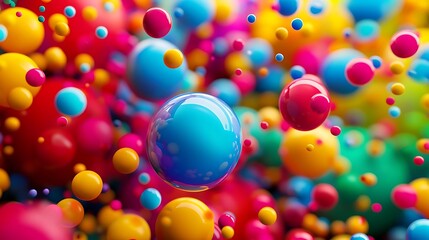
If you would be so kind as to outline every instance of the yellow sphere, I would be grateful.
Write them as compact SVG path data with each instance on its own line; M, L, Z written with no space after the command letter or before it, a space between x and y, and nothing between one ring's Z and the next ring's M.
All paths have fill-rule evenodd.
M85 170L86 170L86 166L85 165L81 163L78 163L74 165L73 169L75 174L76 174Z
M76 226L80 224L83 219L84 215L84 209L80 202L72 198L67 198L62 200L57 204L59 208L60 208L62 212L63 218L65 220L66 226L71 228Z
M85 170L80 172L76 174L72 181L72 190L74 195L80 199L85 201L89 201L94 199L98 197L100 194L102 190L103 184L103 182L101 178L96 172L88 170Z
M234 235L234 229L230 226L226 226L222 228L221 232L224 239L231 239Z
M287 29L283 27L280 27L276 29L275 34L277 39L279 40L283 40L287 38L289 33L288 34L288 30Z
M429 199L429 179L427 178L420 178L411 182L410 185L415 191L417 195L417 202L415 206L415 209L422 213L426 218L429 217L429 203L428 205Z
M162 209L157 218L155 229L157 240L175 240L188 239L211 240L214 233L214 217L213 213L204 203L197 199L184 197L176 199L170 202Z
M399 61L395 61L390 64L390 69L393 74L400 74L404 71L404 67L405 68L403 63Z
M51 47L46 50L44 54L46 61L48 71L49 70L53 71L57 71L62 70L65 66L67 62L67 58L64 52L61 48L55 47Z
M38 16L31 11L25 8L16 7L12 8L5 9L0 12L0 24L4 26L7 30L7 36L5 40L0 43L0 48L1 48L8 52L14 52L18 53L27 54L31 53L35 51L39 48L43 41L45 35L44 28L43 24L38 21ZM21 12L21 17L16 17L16 12Z
M94 215L90 214L85 214L83 218L83 219L79 225L79 229L83 232L89 234L93 233L96 231L97 225L97 221Z
M355 208L357 211L364 212L368 210L371 204L371 200L368 196L364 195L362 195L358 197L358 198L355 202Z
M362 175L361 176L360 178L362 182L363 183L367 186L374 186L377 182L377 176L372 173L366 173Z
M68 23L68 19L62 14L56 13L49 17L48 24L51 30L55 31L56 27L58 23L63 23L67 25Z
M429 92L428 94L424 94L421 98L421 104L423 108L427 111L429 111Z
M62 36L66 36L70 33L70 29L67 23L61 22L57 22L59 23L56 23L54 30L57 35Z
M367 233L369 228L368 222L367 221L364 217L360 216L352 216L348 218L346 222L347 229L349 234L363 233Z
M82 11L83 18L87 21L92 21L96 19L98 15L97 9L95 7L91 6L86 6Z
M19 111L24 110L30 107L33 101L33 97L31 92L27 89L22 87L18 87L13 89L9 92L9 94L7 100L8 105L13 109L17 110Z
M11 131L15 131L19 129L20 127L20 120L18 118L14 117L8 117L5 121L5 126L7 130Z
M265 225L271 225L275 223L277 219L277 214L275 210L273 208L269 207L263 207L258 213L258 217L260 222Z
M123 210L121 209L115 210L110 207L110 205L105 205L107 206L102 207L98 214L97 218L100 225L101 226L106 229L110 226L111 222L112 223L123 215Z
M125 214L117 219L108 227L107 234L107 240L122 240L126 239L141 240L151 240L151 232L149 226L145 220L141 217L137 215L133 214Z
M165 65L170 68L177 68L181 66L183 62L183 55L181 51L177 49L170 49L166 51L163 58Z
M40 87L33 87L27 83L26 79L26 75L28 71L34 68L38 68L35 62L30 58L22 54L16 53L8 53L0 55L0 106L9 107L13 107L9 104L9 100L13 104L15 104L16 110L24 110L16 108L24 108L29 104L31 105L32 100L32 96L35 96L39 92ZM11 96L13 91L20 96ZM28 101L30 100L29 96L31 96L31 102Z
M304 176L310 178L317 178L323 175L333 167L338 154L338 139L332 135L329 130L323 127L319 127L311 131L300 131L293 129L288 130L285 135L281 148L281 156L284 164L289 171L293 174ZM315 148L311 151L307 150L307 144L312 144Z
M109 81L110 80L110 76L109 72L103 69L95 69L94 72L94 86L98 87L96 88L101 88L106 85Z
M402 95L405 91L405 86L401 83L395 83L391 86L391 90L394 95Z
M138 168L139 164L139 157L136 151L130 148L122 148L118 150L114 153L113 160L113 165L115 169L119 172L123 174L129 174L133 172Z
M423 139L419 139L416 144L417 144L417 147L418 151L424 154L429 154L429 148L426 148L429 143L429 139L425 138L421 138Z
M47 66L47 62L45 56L43 54L39 53L34 53L29 55L29 57L35 62L39 69L43 70L42 71L46 70Z
M4 169L0 168L0 190L4 191L9 189L10 185L10 179L8 174Z
M270 128L276 128L280 125L282 118L280 113L277 108L268 106L269 107L264 107L258 111L261 121L263 121L267 122Z
M73 233L73 240L88 240L88 236L84 233L79 231L77 231Z

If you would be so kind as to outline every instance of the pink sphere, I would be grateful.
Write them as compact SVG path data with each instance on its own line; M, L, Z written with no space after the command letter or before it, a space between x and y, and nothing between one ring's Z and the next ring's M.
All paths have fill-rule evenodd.
M303 131L307 131L312 130L320 126L325 121L329 114L330 110L330 101L328 92L323 85L315 81L302 78L289 83L282 91L279 100L279 109L283 117L292 128Z
M393 53L398 57L403 58L407 58L413 56L417 51L419 47L419 37L414 33L410 31L404 30L395 34L392 38L390 43L390 47Z
M87 152L94 153L101 152L106 150L110 148L113 142L113 132L112 127L105 121L100 119L94 118L90 118L85 121L80 125L76 134L78 144L81 149Z
M41 70L37 68L36 68L29 70L26 74L26 80L28 84L34 87L36 87L40 86L45 82L46 78L45 73Z
M232 76L232 80L237 86L241 94L244 95L251 93L255 88L256 84L256 79L254 75L251 72L245 71L238 74Z
M50 204L37 202L33 204L26 205L15 202L10 202L0 206L0 235L2 240L30 239L37 240L54 240L58 239L71 240L73 239L73 235L69 228L64 227L61 210L59 207L54 204Z
M356 58L348 63L346 67L346 77L347 79L352 85L361 86L366 84L373 79L375 69L371 61L367 59L363 58Z
M285 238L285 240L314 240L313 236L309 233L306 231L302 229L295 229L290 231L289 231Z
M317 207L323 210L329 210L335 207L338 202L338 193L337 191L332 185L328 184L319 184L314 187L314 188L312 192L312 197L314 202L316 203Z
M395 187L392 192L391 197L393 202L397 207L405 209L406 208L410 208L414 207L417 202L417 194L414 189L411 186L404 184Z
M164 9L158 8L150 8L145 14L143 18L143 26L146 33L150 36L154 38L161 38L168 34L172 26L172 21L170 16Z
M218 224L220 228L222 228L226 226L229 226L233 228L235 227L235 218L232 213L226 212L219 217Z
M134 150L140 155L144 152L143 151L144 145L142 139L138 135L131 133L129 133L124 135L119 139L118 146L120 148L126 148L124 147L130 148Z

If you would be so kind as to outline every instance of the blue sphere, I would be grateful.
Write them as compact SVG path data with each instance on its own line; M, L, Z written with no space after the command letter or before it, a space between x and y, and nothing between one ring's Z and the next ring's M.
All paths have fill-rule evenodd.
M285 59L284 58L283 54L279 53L277 53L275 57L275 58L277 62L281 62Z
M428 238L429 234L429 220L427 219L419 219L410 224L410 225L407 230L406 235L406 239L409 240L423 240Z
M8 35L8 31L6 27L4 25L0 25L0 42L1 42L5 41Z
M187 93L175 97L167 101L155 115L148 129L147 146L148 159L159 176L166 182L176 188L186 191L204 191L217 185L231 173L238 161L242 148L241 144L242 140L241 128L238 118L226 104L217 98L204 93Z
M293 18L291 25L294 30L300 30L303 26L303 21L299 18L295 18L294 20Z
M368 236L365 234L361 233L357 233L357 234L352 235L350 239L351 240L369 240Z
M348 0L347 6L349 10L353 16L356 22L365 19L369 19L377 21L381 20L393 13L402 6L402 0L376 0L378 1L370 0Z
M400 116L401 112L400 108L396 106L391 106L388 111L389 111L389 115L394 118L396 118Z
M79 115L83 113L87 106L87 99L85 94L79 89L72 87L68 87L63 89L58 92L55 98L55 105L57 110L62 114L74 117Z
M244 51L247 53L247 56L251 63L253 67L257 68L268 64L272 60L273 54L273 50L271 45L264 39L256 38L254 38L247 41Z
M236 106L240 102L241 96L240 90L238 88L235 83L228 79L217 79L209 85L207 90L209 94L218 98L225 102L228 106L232 107Z
M345 74L345 70L348 63L352 60L359 57L364 57L364 55L358 51L353 49L342 49L334 52L329 55L325 60L322 66L321 71L321 76L326 85L328 90L338 94L347 95L356 92L359 88L351 84L347 79Z
M185 60L183 61L182 65L177 68L170 68L165 65L164 60L164 54L168 49L177 49L173 44L161 39L149 39L141 42L133 49L128 60L127 69L127 79L130 86L139 97L149 100L163 100L171 97L181 89L187 69L187 64Z
M161 203L162 198L160 193L157 189L153 188L149 188L145 190L144 190L142 194L140 196L140 201L143 207L144 207L149 210L153 210L159 207Z
M382 64L382 60L381 57L377 56L373 56L369 58L371 59L369 60L371 60L373 65L376 69L380 68Z
M64 15L68 17L69 18L71 18L75 16L76 14L76 10L75 8L71 6L66 6L68 7L65 7L64 11Z
M277 93L281 91L283 87L283 80L285 75L285 71L281 67L275 66L272 66L268 67L268 74L265 76L259 76L257 77L256 86L256 91L261 92L272 92Z
M256 20L256 16L253 14L249 14L247 17L247 21L250 23L254 23Z
M326 3L324 0L312 0L310 4L309 9L311 14L316 15L320 14L324 11Z
M422 59L415 59L411 64L407 73L409 77L418 82L422 82L427 83L429 82L429 61Z
M294 80L297 79L301 78L302 76L306 74L306 73L305 69L301 66L300 65L297 65L293 66L290 70L290 74L291 76Z
M278 1L279 9L279 13L284 16L290 16L294 14L298 9L300 5L301 0L280 0Z
M300 203L304 204L308 204L311 200L311 195L314 185L312 181L310 179L303 177L296 176L289 179L289 180L286 187L286 191L288 195L294 197L298 199Z
M357 39L364 42L372 40L378 37L380 29L379 25L376 21L372 20L362 20L358 22L357 22L355 26L355 31Z
M215 12L215 4L213 0L179 0L176 4L175 9L181 9L183 13L178 19L180 22L190 29L194 29L203 24L212 20L214 16Z

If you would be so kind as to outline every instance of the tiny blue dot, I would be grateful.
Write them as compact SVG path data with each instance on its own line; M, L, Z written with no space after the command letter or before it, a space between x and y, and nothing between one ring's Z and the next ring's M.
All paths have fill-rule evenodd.
M183 17L184 13L183 9L181 8L176 8L174 11L174 15L176 18L180 18Z
M82 73L86 73L90 71L91 68L89 64L88 63L84 63L80 65L80 70Z
M401 112L400 108L396 106L393 106L389 108L389 114L391 117L396 118L400 116Z
M381 67L382 63L382 59L378 56L373 56L369 59L372 61L373 66L377 69Z
M297 65L293 66L290 70L290 74L291 76L294 80L297 79L301 78L302 76L306 74L306 73L305 69L301 66L300 65Z
M250 23L254 23L256 20L256 16L253 14L249 14L247 17L247 21Z
M45 18L43 16L39 16L38 18L39 22L43 22L41 23L45 22Z
M44 11L45 13L46 8L44 6L40 6L39 9L39 11L43 13Z
M275 58L277 62L281 62L285 59L284 58L283 54L279 53L277 53L275 57Z
M100 27L97 27L95 32L96 36L100 39L103 39L107 37L108 33L108 32L107 28L103 26L98 26Z
M291 24L293 29L296 30L300 30L303 26L303 22L300 18L296 18L294 19L293 19Z
M143 184L144 185L150 182L150 175L147 173L143 173L141 174L140 174L138 179L140 184Z
M162 197L161 199L161 195L157 189L151 188L149 188L144 191L143 192L140 197L140 201L143 207L147 208L149 210L153 210L159 207L161 203Z
M314 15L317 15L323 12L325 6L323 5L325 5L323 1L321 0L313 0L311 4L310 5L310 13Z
M350 38L351 34L352 34L352 30L349 28L348 28L344 30L344 37L346 38Z
M4 25L0 25L0 42L2 42L7 39L8 33L7 29Z
M64 13L67 17L71 18L75 16L76 12L75 8L71 6L67 6L66 8L65 6Z
M366 234L360 233L356 233L358 234L354 234L350 239L351 240L369 240L368 236Z
M113 12L114 8L114 5L110 2L106 2L104 5L104 9L108 12Z
M35 189L31 189L28 194L29 194L29 196L33 198L37 196L37 191Z

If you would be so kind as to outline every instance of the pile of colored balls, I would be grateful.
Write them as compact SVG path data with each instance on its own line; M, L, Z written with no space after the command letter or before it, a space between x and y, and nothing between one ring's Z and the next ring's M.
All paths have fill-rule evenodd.
M420 240L429 239L429 166L425 161L429 156L429 1L400 0L58 0L3 0L0 7L0 240L84 240L88 239L127 240L323 240Z

